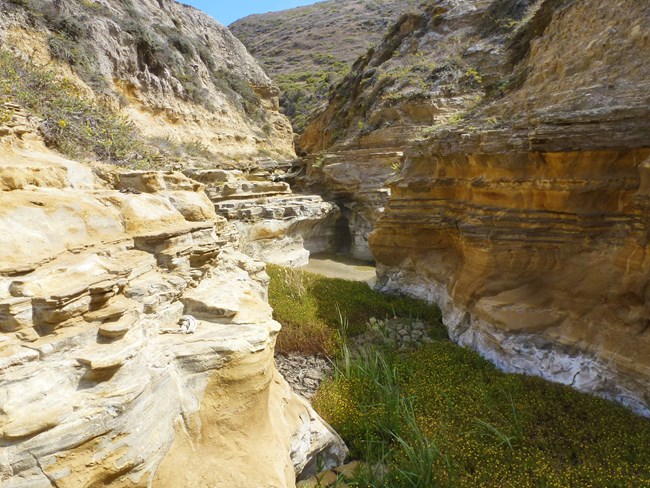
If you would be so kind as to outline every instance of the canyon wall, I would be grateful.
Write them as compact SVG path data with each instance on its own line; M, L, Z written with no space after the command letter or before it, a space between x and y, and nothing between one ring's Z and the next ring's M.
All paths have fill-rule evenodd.
M206 193L215 206L216 213L226 219L237 231L238 248L247 255L265 262L295 267L307 265L310 254L332 250L334 246L335 235L334 230L339 214L338 208L316 194L294 194L289 184L281 180L290 174L290 164L280 164L276 162L269 162L252 171L228 170L190 170L185 172L192 178L206 184Z
M299 151L309 154L305 159L306 175L300 183L303 188L326 195L340 203L344 213L348 215L353 239L352 254L360 259L373 260L367 238L382 213L390 195L390 183L400 171L403 154L435 127L453 123L464 113L476 106L489 88L499 84L507 71L503 46L512 32L510 23L520 23L533 0L505 1L446 1L424 3L419 12L405 15L389 29L383 40L356 61L350 73L331 93L329 104L324 111L312 120L299 142Z
M505 370L538 375L622 402L642 414L650 415L650 63L650 3L631 0L614 2L602 0L566 1L545 0L534 5L497 57L506 75L476 108L463 115L458 123L436 126L426 138L407 150L403 170L391 187L392 196L369 241L378 263L379 284L384 290L404 292L440 303L453 340L477 349Z
M100 103L110 105L128 117L144 134L163 149L180 143L209 150L214 163L239 163L259 157L294 158L292 130L288 120L279 113L279 90L229 30L201 11L171 0L147 0L132 2L105 0L82 2L71 0L25 0L20 2L0 1L0 44L3 50L12 50L36 65L52 68L76 84L81 92Z
M303 399L294 394L276 369L272 353L279 327L266 300L268 280L263 264L239 252L238 229L217 214L203 184L178 172L129 171L108 166L79 164L47 150L26 117L17 111L10 123L0 127L0 249L0 485L7 488L105 486L127 487L136 486L293 487L297 478L310 476L319 468L341 464L347 453L343 442Z
M19 2L0 1L0 381L0 485L9 488L104 486L127 487L294 487L297 480L342 463L348 452L343 442L302 397L297 396L275 368L274 345L280 328L267 301L268 277L262 260L295 264L306 262L310 251L329 243L328 225L319 226L337 211L318 196L294 196L273 159L295 157L289 121L278 112L278 89L226 28L198 10L167 0L132 2L121 1L23 0ZM128 157L116 157L117 145L128 146ZM170 170L129 169L149 164ZM202 157L178 152L184 146ZM121 168L96 161L123 163ZM154 157L138 157L141 149ZM67 156L52 151L70 149Z

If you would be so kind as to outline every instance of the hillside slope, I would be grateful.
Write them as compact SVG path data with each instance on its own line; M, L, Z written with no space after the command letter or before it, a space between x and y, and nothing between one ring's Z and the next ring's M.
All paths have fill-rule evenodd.
M281 104L284 113L290 117L297 132L303 131L309 118L326 102L330 85L339 81L358 57L379 41L386 31L404 12L416 8L421 0L329 0L311 5L278 12L250 16L235 22L228 27L243 43L282 90Z
M230 31L202 12L171 0L146 0L138 2L110 0L92 1L60 0L55 2L42 0L5 0L0 3L0 42L15 57L29 59L31 67L49 70L76 90L78 95L92 104L109 107L115 113L128 116L147 142L153 142L157 152L174 154L182 145L198 147L212 163L235 162L262 156L292 157L293 152L291 130L287 120L278 112L278 89ZM33 104L29 96L16 101L30 112ZM15 84L6 93L19 94ZM63 119L66 125L76 122ZM38 91L37 86L25 89Z

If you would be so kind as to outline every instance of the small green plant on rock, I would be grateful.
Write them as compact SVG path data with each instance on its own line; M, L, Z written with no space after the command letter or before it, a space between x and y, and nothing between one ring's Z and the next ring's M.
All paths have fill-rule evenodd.
M403 167L403 161L401 160L397 161L395 161L391 164L391 168L394 174L399 174L401 171Z
M483 82L483 78L479 73L476 68L470 68L468 69L467 69L464 75L465 79L469 82L474 84L481 85Z

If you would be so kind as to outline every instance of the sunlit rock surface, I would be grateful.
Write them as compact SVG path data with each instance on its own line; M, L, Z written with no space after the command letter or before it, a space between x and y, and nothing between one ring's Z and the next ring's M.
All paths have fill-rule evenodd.
M105 486L193 486L240 487L261 486L293 487L298 476L310 476L318 466L339 464L347 454L341 439L318 416L307 402L295 395L276 370L272 352L279 327L266 300L267 277L263 265L236 250L235 232L216 212L201 183L179 173L127 172L107 167L88 167L47 152L37 141L4 139L0 165L0 386L0 485L7 488ZM193 334L180 333L179 318L190 314L198 322Z
M590 0L581 2L539 2L520 41L528 36L525 54L513 69L512 87L455 127L442 129L407 152L404 170L391 188L392 197L370 240L383 289L407 292L440 303L452 338L462 344L474 347L505 370L535 374L617 400L646 415L650 413L650 191L649 186L650 148L650 65L645 61L650 55L650 6L645 2Z
M339 216L339 210L334 204L324 201L321 196L294 194L289 184L281 180L287 170L273 165L269 168L260 168L252 172L212 170L187 171L192 177L206 184L206 193L214 204L217 214L231 222L237 232L237 242L243 252L264 262L298 267L307 264L310 254L331 250L334 246L335 224Z

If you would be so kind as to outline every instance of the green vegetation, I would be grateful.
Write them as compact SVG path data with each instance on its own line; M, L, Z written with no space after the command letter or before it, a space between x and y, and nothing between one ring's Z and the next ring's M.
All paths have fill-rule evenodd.
M414 299L404 297L384 295L369 288L365 283L338 279L331 279L315 274L268 264L267 270L271 278L269 290L269 301L274 309L274 318L283 324L283 330L278 339L277 348L281 352L300 351L310 353L323 353L332 355L338 352L341 346L339 334L341 316L346 317L350 324L348 334L353 337L365 331L371 318L383 318L396 316L419 318L433 326L432 336L439 338L446 337L446 332L440 321L440 311L435 307Z
M22 60L5 51L0 51L0 103L17 102L42 120L39 127L47 144L73 158L94 158L106 162L134 167L151 166L155 164L156 154L145 141L132 123L106 106L94 102L86 97L74 83L67 79L59 77L53 72L44 68L40 68ZM8 121L6 113L0 117Z
M320 110L327 101L331 87L343 78L348 73L350 68L346 63L338 61L332 54L313 53L312 62L321 68L317 70L297 72L277 75L275 81L281 91L281 105L283 113L290 118L295 132L303 133L310 119Z
M186 159L204 160L207 161L214 160L216 156L207 146L198 140L188 141L184 140L180 141L170 137L156 137L149 139L149 143L168 158L174 161L180 161Z
M433 84L436 80L435 75L438 71L435 63L427 59L421 51L407 56L399 62L380 68L379 73L376 78L377 82L377 88L383 91L382 99L387 100L399 100L412 96L421 96L428 93L432 88Z
M127 117L119 114L109 106L87 97L83 91L69 79L60 76L54 71L29 63L5 51L0 51L0 124L10 123L12 112L3 107L3 103L17 103L40 119L39 129L47 145L72 158L81 159L94 159L104 162L134 168L151 168L165 166L187 159L202 160L214 160L214 155L201 141L180 141L169 138L145 138Z
M353 456L364 461L354 480L345 480L346 486L362 488L503 487L650 487L650 420L636 416L621 406L538 378L501 372L474 352L451 343L437 326L432 329L432 341L414 351L399 352L384 346L353 347L350 338L370 327L368 316L416 311L433 322L438 316L431 307L413 300L376 294L364 284L330 279L270 265L271 284L270 301L276 309L276 317L285 327L278 339L282 345L285 334L296 338L291 345L305 352L315 352L308 333L334 329L339 337L335 376L323 385L314 402L316 408L346 440Z
M478 72L476 68L470 68L466 70L464 77L470 83L472 83L478 85L482 84L483 80L483 78Z

